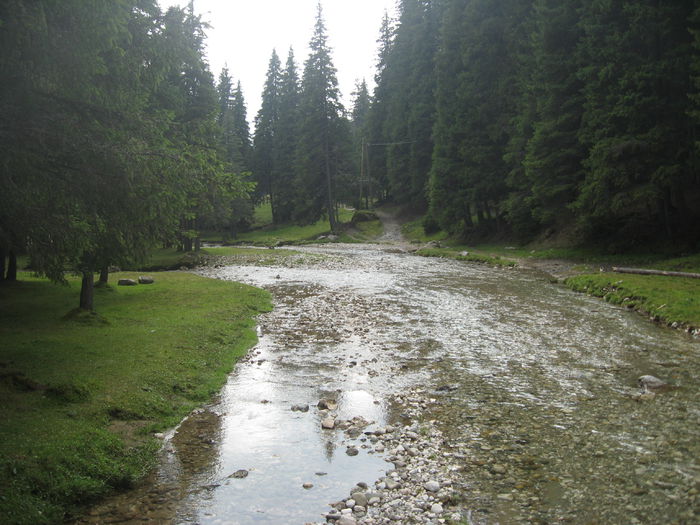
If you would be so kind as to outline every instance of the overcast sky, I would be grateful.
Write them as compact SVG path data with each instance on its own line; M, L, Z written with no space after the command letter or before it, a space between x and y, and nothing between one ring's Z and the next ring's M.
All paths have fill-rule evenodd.
M286 61L289 47L293 47L301 78L304 62L308 56L308 44L312 36L318 0L194 0L194 9L211 27L207 33L207 56L211 70L217 80L222 67L226 64L234 81L241 81L251 125L260 105L260 99L272 49L276 49L283 66ZM345 106L349 107L356 80L365 78L372 90L377 50L377 41L384 11L395 17L395 0L322 0L322 7L334 64L338 72L339 85ZM172 5L186 6L189 0L159 0L163 10Z

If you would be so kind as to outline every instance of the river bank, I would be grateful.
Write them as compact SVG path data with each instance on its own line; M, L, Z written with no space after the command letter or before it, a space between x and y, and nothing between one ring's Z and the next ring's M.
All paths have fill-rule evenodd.
M218 392L235 362L255 343L254 316L270 309L268 294L248 286L216 281L181 272L155 273L154 284L96 289L98 314L64 318L78 300L79 280L70 278L67 286L57 286L23 272L18 283L4 283L0 288L0 386L3 401L0 407L0 485L4 486L0 500L0 522L10 524L58 523L80 511L81 507L117 490L123 490L142 478L155 464L160 442L153 438L153 432L173 427L187 414ZM114 284L118 278L138 278L138 274L123 273L110 276Z
M700 271L700 256L664 258L659 256L627 256L591 255L584 257L575 250L561 250L563 254L579 254L578 258L549 257L558 251L542 250L529 250L495 246L479 247L444 245L439 241L431 241L414 252L421 256L446 258L468 262L476 262L493 266L516 266L542 273L552 282L558 282L577 292L585 293L602 299L607 302L633 310L657 324L686 332L696 337L700 336L700 279L651 275L624 275L612 272L612 268L632 261L643 267L690 272Z

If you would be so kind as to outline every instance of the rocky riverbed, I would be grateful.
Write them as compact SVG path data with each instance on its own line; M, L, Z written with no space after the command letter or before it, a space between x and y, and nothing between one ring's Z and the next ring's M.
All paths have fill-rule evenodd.
M495 268L412 256L399 246L330 245L298 248L293 256L233 261L223 259L199 272L214 278L238 280L266 288L274 295L275 311L261 316L260 343L236 368L218 399L183 422L165 441L162 463L149 485L93 511L92 523L139 523L149 519L169 523L227 525L298 523L372 524L665 523L700 522L700 442L696 439L700 418L700 348L692 337L652 325L634 314L552 284L541 272ZM643 375L655 375L673 387L661 393L642 392L637 381Z

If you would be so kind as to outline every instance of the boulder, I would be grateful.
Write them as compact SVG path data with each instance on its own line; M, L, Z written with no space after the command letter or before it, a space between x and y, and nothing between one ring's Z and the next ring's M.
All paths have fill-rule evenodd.
M154 279L152 277L148 276L140 276L138 279L138 283L141 284L152 284L154 283Z
M119 279L117 284L119 285L117 286L135 286L138 284L135 280L131 279Z

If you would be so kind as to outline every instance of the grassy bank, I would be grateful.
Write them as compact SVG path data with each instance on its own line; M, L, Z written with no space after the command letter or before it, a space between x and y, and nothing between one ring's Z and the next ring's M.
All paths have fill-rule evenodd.
M574 290L603 298L609 302L633 309L660 323L684 329L700 329L700 280L686 278L612 273L599 271L614 266L625 266L700 273L700 254L671 256L667 253L638 252L634 253L611 254L595 247L568 247L518 246L503 244L483 244L467 246L441 232L429 235L424 232L421 218L405 224L402 231L409 240L422 243L438 240L442 248L424 248L418 251L419 255L456 258L496 264L509 264L514 261L539 261L556 260L568 263L572 273L578 274L565 280L566 285ZM462 256L462 252L468 252L469 256Z
M157 273L155 284L95 290L99 315L66 315L75 305L80 283L72 279L67 286L57 286L22 273L20 282L0 286L0 400L0 523L57 523L84 504L131 484L151 467L157 445L150 433L173 426L186 414L218 391L235 362L255 342L254 315L271 308L267 293L244 285L211 280L186 273ZM112 282L136 274L118 274L111 277Z
M245 244L265 246L273 246L277 244L301 244L317 240L319 236L328 235L331 231L329 219L321 219L313 224L300 226L291 224L283 225L273 225L272 220L272 214L268 202L256 208L254 225L251 231L238 234L236 239L225 239L223 233L217 237L209 235L207 240L237 244ZM350 222L353 214L353 210L341 207L338 219L341 224Z
M504 259L498 256L487 255L469 252L455 248L422 248L416 252L416 254L425 257L449 258L451 259L470 262L474 262L482 264L487 264L495 266L512 267L516 265L515 261Z
M655 321L679 328L692 329L700 327L700 280L677 277L654 276L611 273L601 273L597 274L584 274L569 278L564 282L573 290L590 294L602 298L611 303L627 307L649 316Z

